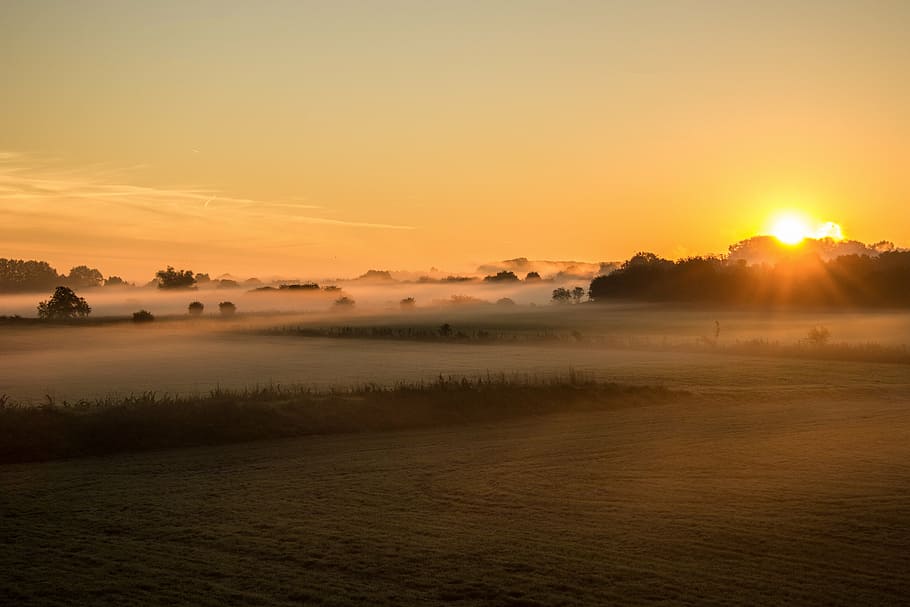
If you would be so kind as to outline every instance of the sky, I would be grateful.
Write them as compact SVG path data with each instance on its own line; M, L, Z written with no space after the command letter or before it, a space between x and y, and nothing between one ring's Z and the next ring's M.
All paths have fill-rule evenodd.
M790 208L818 222L836 221L848 238L910 246L910 3L903 0L744 2L734 0L614 1L263 1L1 0L0 16L0 257L48 260L61 271L82 263L134 280L146 280L165 265L246 276L348 276L373 268L466 270L499 258L618 261L644 249L669 257L725 252L728 245L764 231L774 215Z

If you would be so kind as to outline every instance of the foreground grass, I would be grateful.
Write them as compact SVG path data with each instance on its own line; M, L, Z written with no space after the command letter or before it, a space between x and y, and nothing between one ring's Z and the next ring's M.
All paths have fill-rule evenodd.
M391 430L475 422L484 422L561 411L599 409L616 404L637 404L683 397L682 393L660 388L597 382L574 375L553 378L492 376L472 378L440 378L434 382L403 383L390 387L367 385L345 390L317 391L309 388L272 386L239 391L217 390L198 396L174 396L152 393L59 404L51 399L41 407L14 404L0 394L0 463L39 461L123 452L232 443L306 435Z
M260 605L265 606L503 606L672 605L748 607L767 605L844 607L906 605L910 590L910 412L905 399L828 395L801 391L786 398L747 394L728 400L700 397L658 406L634 406L399 431L333 435L0 467L0 605L107 607Z

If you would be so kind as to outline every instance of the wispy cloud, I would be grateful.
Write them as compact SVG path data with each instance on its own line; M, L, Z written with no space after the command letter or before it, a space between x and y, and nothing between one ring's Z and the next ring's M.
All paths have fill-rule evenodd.
M80 172L55 170L26 156L12 152L0 152L0 212L28 214L33 217L37 214L92 217L109 223L118 219L133 221L136 213L156 216L177 222L240 223L251 229L250 223L281 224L290 223L384 230L412 230L414 226L320 217L311 211L327 211L324 206L305 203L294 200L261 200L232 196L217 189L201 187L167 188L134 185L125 180L111 180L116 172L88 168Z

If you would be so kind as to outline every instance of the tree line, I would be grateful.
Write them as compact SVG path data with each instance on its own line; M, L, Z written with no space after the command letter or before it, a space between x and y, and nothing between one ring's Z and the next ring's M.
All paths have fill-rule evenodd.
M45 261L0 258L0 293L41 292L61 286L65 286L75 289L81 289L105 286L121 286L126 284L119 276L104 277L98 269L82 265L71 268L68 274L62 274Z
M875 256L863 255L846 255L827 261L816 256L796 255L773 265L767 264L748 265L744 260L730 261L717 257L693 257L672 261L647 252L638 253L610 274L596 277L590 284L589 295L592 300L601 302L621 299L749 305L788 305L844 307L857 306L910 306L910 251L887 251Z

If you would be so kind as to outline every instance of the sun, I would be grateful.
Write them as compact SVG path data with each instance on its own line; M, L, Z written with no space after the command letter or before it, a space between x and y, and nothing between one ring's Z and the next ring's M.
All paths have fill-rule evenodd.
M802 218L793 214L789 214L778 217L771 227L771 234L781 242L787 245L793 246L798 244L808 237L812 235L812 231L806 221Z
M793 211L788 211L774 216L770 223L769 233L776 238L779 242L788 246L797 246L807 239L813 239L817 240L828 239L839 241L844 239L843 231L840 225L831 221L821 223L808 219L806 215Z

